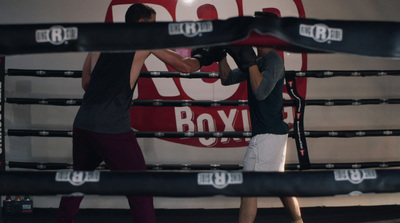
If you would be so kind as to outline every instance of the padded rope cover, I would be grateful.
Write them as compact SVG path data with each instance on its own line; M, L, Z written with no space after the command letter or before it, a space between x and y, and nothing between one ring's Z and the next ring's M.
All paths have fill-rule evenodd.
M204 138L208 138L212 137L217 138L229 137L236 138L251 138L251 132L247 131L243 132L141 132L135 131L135 136L139 138L152 138L156 137L163 138L198 138L196 137ZM7 129L7 136L27 136L50 137L72 137L73 133L72 131L52 130L33 130L11 129ZM289 131L289 137L291 134Z
M238 170L242 170L243 166L240 164L147 164L146 166L148 170L153 170L157 171L168 170L226 170L231 171ZM383 168L400 167L400 161L391 161L389 162L370 162L348 163L313 163L309 165L309 169L351 169L374 168ZM33 169L38 170L58 170L73 169L73 165L68 163L60 163L26 162L22 162L8 161L7 167L12 168ZM285 164L285 170L304 170L300 164L295 164ZM101 164L96 170L104 170L108 169L105 164Z
M323 78L336 77L356 77L379 76L400 76L400 70L334 70L309 70L307 71L286 71L286 76L305 77ZM77 78L81 77L81 70L50 70L14 69L8 69L6 75L11 76L25 76L48 77L68 77ZM140 78L166 78L170 77L175 78L219 78L219 72L203 72L187 73L164 71L142 71L140 74Z
M24 69L8 69L6 75L11 76L26 76L47 77L53 77L74 78L81 78L82 76L82 71L80 70L46 70L42 69L40 70Z
M0 25L0 54L4 55L55 52L88 51L112 51L190 47L209 45L222 45L237 42L241 40L240 44L255 45L272 45L271 36L277 38L282 41L273 41L273 45L281 47L288 51L300 48L305 52L311 51L337 52L382 57L400 57L400 23L393 22L352 21L303 19L291 17L271 19L248 17L236 17L225 20L174 22L136 23L137 24L114 23L47 24L21 25ZM262 41L258 40L246 39L253 31L267 37Z
M251 132L247 131L243 132L149 132L135 131L135 136L139 138L220 138L224 137L241 138L251 138ZM378 130L340 130L318 131L304 131L304 137L361 137L384 136L400 136L400 129L382 129ZM13 129L7 129L7 136L26 136L49 137L72 137L72 131L52 130L35 130ZM293 131L289 131L289 137L296 137Z
M193 106L205 107L228 106L248 106L248 100L194 100L196 101L188 100L159 100L133 100L131 106L145 106L168 107L172 106L176 107ZM310 106L352 106L367 105L390 104L400 104L400 98L395 98L391 99L317 99L305 100L305 105ZM83 99L49 98L7 98L5 102L12 104L31 104L43 105L66 106L76 106L81 105ZM296 100L284 100L284 106L296 106Z
M19 194L42 195L75 194L122 195L147 195L160 196L193 197L223 195L228 196L293 196L304 197L346 195L358 195L364 193L383 193L398 192L400 188L400 170L379 170L369 169L367 170L345 170L298 172L287 172L283 173L273 172L229 172L225 171L203 172L103 172L96 171L92 172L82 172L66 171L56 172L8 171L0 173L0 190L4 194Z
M381 76L399 76L400 74L400 70L310 70L306 71L286 71L285 75L287 76L290 75L298 77L307 77L320 78L341 77L360 77Z

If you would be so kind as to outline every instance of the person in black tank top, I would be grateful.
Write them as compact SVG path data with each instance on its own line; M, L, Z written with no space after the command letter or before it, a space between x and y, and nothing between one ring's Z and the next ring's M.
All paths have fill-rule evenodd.
M103 160L111 171L146 171L146 164L141 150L130 126L130 118L129 113L134 88L145 60L151 53L180 72L189 73L201 69L199 59L191 58L185 58L171 50L154 50L152 51L141 51L122 53L101 53L97 52L89 53L84 63L82 74L82 86L85 91L82 102L73 124L73 157L74 171L94 171ZM152 197L136 196L127 196L134 222L147 223L156 223ZM83 196L62 196L57 217L57 223L72 223L78 211ZM127 11L125 19L127 23L144 22L155 22L156 12L151 8L141 3L134 3Z

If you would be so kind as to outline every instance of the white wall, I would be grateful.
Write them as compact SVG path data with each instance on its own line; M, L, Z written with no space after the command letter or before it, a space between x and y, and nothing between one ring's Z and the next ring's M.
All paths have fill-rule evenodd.
M0 0L0 24L6 24L102 22L111 0L69 0L68 2L59 0L20 0L16 1ZM373 105L353 107L322 107L310 106L306 108L305 128L309 130L332 130L377 129L397 129L400 125L400 120L397 115L399 105ZM315 163L336 162L399 161L400 137L345 138L333 138L307 139L311 161ZM311 78L307 80L307 99L350 99L379 98L400 98L398 87L400 81L399 77L387 77L367 77L316 79ZM325 19L400 21L400 2L396 0L349 0L302 0L308 18ZM138 139L148 163L240 163L244 153L244 148L198 148L167 142L157 139ZM5 128L70 130L77 107L41 106L37 105L14 105L6 104L5 116ZM6 137L6 159L11 161L64 162L71 162L71 138L62 138ZM6 77L6 97L16 97L81 98L83 93L79 79L20 77ZM365 70L369 69L400 70L399 60L376 58L340 54L308 55L308 70ZM11 56L6 57L6 68L46 69L77 70L81 69L85 53L70 53L58 54L50 54ZM383 194L352 197L300 198L301 206L331 206L397 204L399 200L399 194ZM238 208L238 198L214 197L216 198L155 198L155 206L159 208ZM88 196L81 205L88 208L103 207L113 208L128 207L124 197L110 197ZM60 197L40 197L33 197L36 207L57 207ZM290 140L288 146L288 164L297 162L294 140ZM281 206L279 200L274 198L263 198L260 202L261 207L270 207Z

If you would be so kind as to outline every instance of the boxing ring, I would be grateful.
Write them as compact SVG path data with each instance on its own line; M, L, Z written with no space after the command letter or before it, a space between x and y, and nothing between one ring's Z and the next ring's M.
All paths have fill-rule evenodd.
M388 105L400 104L400 98L344 99L305 99L297 92L296 81L300 78L319 78L383 76L400 76L400 70L327 70L287 71L285 77L288 93L292 99L284 102L284 107L292 107L294 112L294 124L288 138L295 141L299 163L286 163L286 169L291 171L283 173L242 172L241 164L148 164L148 172L111 173L103 166L94 172L71 171L71 163L25 162L7 160L5 154L4 137L55 137L72 138L72 131L45 129L16 129L4 123L4 104L52 106L80 106L81 98L33 98L7 97L4 89L5 83L4 76L27 76L43 78L55 77L68 78L81 78L80 70L51 70L5 69L5 57L0 57L1 94L0 190L2 195L26 194L35 195L81 194L90 195L150 195L164 197L204 197L221 195L234 197L245 196L288 196L307 197L353 195L376 193L400 193L399 161L395 159L387 162L382 161L346 163L313 163L309 156L308 138L396 137L400 135L400 129L365 129L316 131L305 129L304 115L308 106L339 106ZM372 22L283 18L270 21L256 18L244 17L221 20L195 22L200 33L185 33L179 28L187 24L172 22L159 22L145 26L138 24L53 24L27 25L0 25L0 32L5 38L0 38L0 53L6 56L11 55L57 52L83 52L96 50L107 51L191 47L209 45L241 44L252 45L269 45L277 49L292 52L323 53L344 53L375 57L400 58L400 23L390 22ZM131 106L161 107L181 107L194 106L203 107L236 106L247 106L247 101L205 100L133 100ZM251 138L251 132L147 132L135 131L136 138L189 138L193 137L206 138ZM140 78L218 78L218 72L203 72L192 74L185 74L177 72L151 72L142 72ZM147 33L170 33L163 42L157 41L158 35L148 35L155 39L138 38L134 35L136 31ZM60 43L50 37L50 33L59 28L67 35ZM325 27L328 34L325 39L318 38L311 30ZM372 36L376 39L386 39L385 43L378 43L372 38L359 38L363 36ZM12 171L13 168L27 169L39 171ZM119 39L110 33L120 33ZM106 33L100 39L98 33ZM23 39L14 37L23 35Z
M295 139L298 152L299 164L286 164L286 170L329 169L360 168L374 168L399 167L400 161L386 162L342 163L311 163L308 156L307 145L306 138L335 137L341 138L360 137L389 136L400 136L400 129L349 130L313 131L304 130L304 120L298 114L303 114L306 106L352 106L389 104L400 104L400 99L395 98L385 99L319 99L305 100L298 94L294 84L292 88L288 91L299 100L284 100L284 107L295 107L297 112L294 121L299 124L294 125L294 130L289 132L289 137ZM396 76L400 76L400 70L374 71L369 70L357 71L340 71L286 71L286 82L296 82L296 78L316 78L386 76L387 75ZM215 100L198 100L194 101L184 100L156 100L132 100L132 106L171 107L197 106L202 107L235 106L247 106L247 100L230 101L224 100L217 101ZM250 138L252 133L247 131L241 132L151 132L135 131L136 138L188 138L192 137L201 138L207 138L212 137L221 138L225 137L238 138ZM30 105L67 106L79 106L83 99L71 98L66 99L60 98L8 98L4 101L11 104ZM81 72L76 70L61 71L51 70L36 70L8 69L7 76L63 77L76 78L81 77ZM205 170L209 169L234 170L241 170L241 165L230 165L212 164L208 165L174 164L165 165L161 164L148 164L148 169L179 169L186 170L190 169ZM72 137L72 131L66 131L43 129L37 130L15 129L7 129L7 136L60 137ZM163 78L167 77L192 78L219 78L218 73L208 72L201 72L194 74L187 74L176 72L141 72L141 78ZM57 164L35 163L22 163L9 161L9 167L27 167L35 169L47 169L43 167L51 166L57 169L67 168L72 166L67 164L62 164L57 168Z

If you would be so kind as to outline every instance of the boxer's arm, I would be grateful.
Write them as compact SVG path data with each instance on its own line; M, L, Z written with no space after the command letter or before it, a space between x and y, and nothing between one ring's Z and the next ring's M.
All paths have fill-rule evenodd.
M264 56L262 57L259 59L263 61L257 66L252 65L249 69L250 77L250 82L253 93L257 100L264 100L273 90L278 82L285 77L285 70L284 63L280 56L276 53L270 54L270 50L264 51ZM271 56L265 56L265 55L269 54Z
M277 82L282 78L284 78L285 73L283 64L272 64L264 68L260 73L260 69L256 66L253 66L249 68L250 76L250 81L253 93L257 100L264 100L272 91L275 87Z
M253 92L257 91L263 79L263 77L257 66L258 65L253 65L249 67L250 81L252 88Z
M87 54L82 71L82 88L86 91L90 81L91 74L95 66L100 55L100 52L92 52Z
M227 60L225 56L218 64L219 64L219 73L222 85L229 85L238 83L242 82L246 80L246 74L237 69L232 70L227 62Z
M136 51L134 56L131 68L130 75L130 84L131 88L133 88L139 76L143 66L144 62L149 55L150 55L150 51Z
M88 53L85 60L82 71L82 87L85 92L90 81L91 69L91 53Z
M176 70L180 72L186 73L190 73L196 71L200 68L200 64L198 60L194 58L184 57L174 51L168 49L166 50L155 50L151 51L155 56L167 64L171 66Z
M225 57L218 63L219 67L219 74L221 81L222 84L225 85L229 85L227 81L229 74L231 71L231 69L227 61L226 57Z

